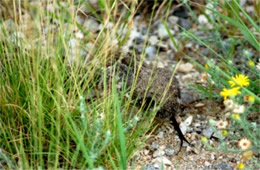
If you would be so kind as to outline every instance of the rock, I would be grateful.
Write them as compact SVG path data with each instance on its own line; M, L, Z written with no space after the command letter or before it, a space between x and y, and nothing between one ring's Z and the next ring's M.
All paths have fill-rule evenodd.
M187 30L191 28L192 28L192 24L190 20L188 19L186 19L180 18L178 22L178 24L182 27Z
M193 65L190 63L184 63L180 65L178 69L179 72L186 73L193 71Z
M158 28L158 35L161 39L165 39L169 37L169 35L167 31L167 30L163 24L160 24ZM170 29L171 30L169 30L172 35L176 34L175 33L175 31Z
M84 23L83 25L86 30L89 31L94 32L94 33L98 31L100 28L99 27L99 23L95 20L91 18L87 18Z
M145 52L148 58L148 60L154 60L156 55L156 48L153 46L148 46L145 50Z
M84 37L84 35L80 30L75 33L75 37L79 39L83 39Z
M136 36L136 38L135 36L133 40L135 44L139 44L144 43L144 39L143 36Z
M191 95L189 94L191 93L181 93L181 100L183 104L189 104L193 102L194 100L193 96Z
M250 13L254 13L255 11L255 10L254 6L248 6L245 8L246 12Z
M193 47L193 43L191 42L188 43L184 45L186 46L184 47L188 48L192 48Z
M208 118L204 115L202 115L198 114L197 117L197 119L201 121L204 121Z
M85 21L86 20L82 17L77 15L76 18L76 22L79 24L83 25Z
M194 106L198 108L201 107L205 106L205 104L203 103L198 103Z
M152 36L148 38L150 39L149 40L150 44L154 46L155 45L160 41L158 40L157 36Z
M183 134L187 134L185 133L187 132L189 127L187 127L191 124L193 117L194 116L189 116L187 119L180 124L180 128Z
M145 170L159 170L159 168L153 164L151 163L149 163L149 165L148 163L144 169Z
M162 62L158 62L157 64L157 68L164 68L165 67L163 63Z
M129 36L130 40L133 40L137 37L142 37L141 33L136 30L137 29L132 29L132 30Z
M144 155L148 155L149 154L149 150L145 149L143 151Z
M204 163L205 166L209 167L211 165L210 162L206 161Z
M160 131L157 135L158 138L163 138L164 136L164 132L162 131Z
M215 170L233 170L232 166L227 164L228 163L223 162L215 166L214 167Z
M201 14L200 16L199 14L198 20L199 24L205 25L208 24L208 20L206 16Z
M167 148L164 150L166 155L169 156L173 156L174 154L174 150L169 148Z
M153 153L153 157L156 157L154 158L162 156L166 153L162 150L160 149L159 149L157 150Z
M152 162L157 163L164 165L172 166L172 164L170 160L164 156L160 157L159 157L153 160Z
M89 5L96 10L100 9L99 8L99 4L98 0L86 0L87 4Z
M242 7L246 4L247 0L240 0L239 5L240 3L241 8Z
M153 142L151 146L150 144L150 150L153 151L159 148L159 144L158 144L154 142Z
M168 22L169 26L172 28L173 28L178 24L179 18L175 16L171 15L170 17L169 15Z
M211 127L207 127L209 128L203 130L202 133L205 137L210 138L213 134L214 132L212 128Z

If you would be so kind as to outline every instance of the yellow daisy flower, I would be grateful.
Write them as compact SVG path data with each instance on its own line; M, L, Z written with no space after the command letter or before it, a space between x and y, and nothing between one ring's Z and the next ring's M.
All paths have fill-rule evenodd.
M228 89L224 88L220 93L220 95L224 97L224 100L228 99L227 98L227 97L232 96L237 96L235 95L242 93L238 90L240 90L240 87L234 87L236 88Z
M238 169L244 169L244 167L245 167L243 163L239 163L237 166Z
M203 136L202 135L201 140L203 143L207 143L208 141L207 137Z
M227 136L228 134L227 130L222 130L221 132L222 136Z
M251 147L252 143L249 139L245 138L243 138L239 140L238 145L240 149L245 150L249 149Z
M248 65L251 67L255 66L255 64L251 59L249 62L248 60Z
M239 121L240 119L241 121L239 114L232 114L232 116L234 119Z
M232 87L236 86L234 85L244 86L248 86L249 84L249 78L246 76L242 74L238 74L240 75L236 75L234 76L236 77L232 76L232 80L230 81L229 82L229 83L231 86Z

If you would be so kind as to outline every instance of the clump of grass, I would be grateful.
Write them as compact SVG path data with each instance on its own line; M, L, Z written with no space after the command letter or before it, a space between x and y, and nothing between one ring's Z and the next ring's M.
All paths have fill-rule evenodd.
M107 2L99 1L100 12L91 10L104 26L96 36L90 32L82 29L76 22L75 15L78 6L85 5L90 8L88 4L78 1L76 5L71 1L47 3L58 7L53 10L46 10L42 5L35 8L22 4L23 8L27 9L31 17L27 26L29 32L24 33L23 21L21 20L21 2L13 1L19 11L13 15L14 27L11 31L2 19L1 22L0 67L1 71L0 76L0 153L1 167L13 169L18 167L23 169L40 168L62 168L67 169L104 167L110 169L127 169L128 161L134 153L142 144L144 135L150 128L144 128L150 125L156 110L148 111L129 106L134 101L124 98L129 89L117 90L115 77L111 87L104 78L104 90L95 99L92 94L97 88L101 77L106 77L106 66L108 62L113 60L118 45L123 44L128 35L118 35L118 29L125 28L127 33L131 27L131 21L135 11L135 3L131 2L123 6L130 5L120 17L116 16L120 4L116 1ZM73 34L74 30L81 30L85 37L83 40L77 40ZM85 49L87 42L94 42L95 49ZM81 54L80 48L88 52L87 61ZM109 20L114 25L110 30L105 27ZM137 124L145 124L146 126L137 126ZM114 40L120 42L115 45ZM49 29L47 34L42 33ZM116 75L114 70L112 78ZM115 21L115 17L120 18Z

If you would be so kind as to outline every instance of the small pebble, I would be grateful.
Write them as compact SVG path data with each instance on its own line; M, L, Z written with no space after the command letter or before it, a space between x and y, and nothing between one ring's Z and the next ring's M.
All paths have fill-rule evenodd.
M208 128L203 130L202 133L205 137L210 138L213 134L214 132L212 128L208 127Z
M87 18L84 23L83 25L86 30L88 31L97 32L99 29L99 24L96 20L89 18Z
M153 46L148 46L145 50L146 55L147 53L148 60L154 60L156 55L156 48Z
M178 24L182 27L187 30L191 28L192 28L192 22L188 19L180 18Z
M199 15L198 20L199 23L203 25L208 24L208 20L206 16L204 15Z
M169 148L166 148L165 150L165 154L168 156L173 156L174 154L174 150Z
M158 36L151 36L150 38L149 36L149 41L151 45L156 45L159 41L157 37Z
M168 31L167 30L163 24L160 24L158 28L158 35L161 39L165 39L169 37ZM170 29L171 30L169 30L172 35L176 34L175 33L175 31Z
M150 147L150 150L153 151L159 148L159 144L156 143L154 141Z
M153 160L152 162L154 162L160 164L171 166L172 166L172 163L171 162L167 157L163 156L161 157L159 157Z
M164 68L165 67L163 63L162 62L158 62L157 64L157 68Z
M184 63L180 65L178 69L179 72L186 73L193 71L193 65L190 63Z
M156 157L154 158L161 156L162 156L166 153L162 150L159 149L157 150L153 153L153 157Z
M160 131L157 135L158 138L163 138L164 136L164 132L162 131Z
M169 25L173 28L176 24L177 26L177 24L179 20L179 18L175 16L171 15L172 16L169 16L168 21Z
M219 170L233 170L232 166L224 162L223 162L219 164L217 164L214 168L214 169Z
M160 169L156 167L158 166L153 165L155 164L149 163L149 165L148 163L144 169L145 170L158 170Z
M205 160L204 165L208 167L209 166L211 165L210 162L206 161Z

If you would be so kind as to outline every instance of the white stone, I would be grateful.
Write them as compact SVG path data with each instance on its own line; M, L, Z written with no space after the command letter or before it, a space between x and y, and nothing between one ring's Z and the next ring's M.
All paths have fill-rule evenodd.
M210 162L206 161L205 161L204 165L208 167L209 166L211 165Z
M199 14L198 21L199 23L205 25L203 24L208 24L208 20L206 16L201 14L200 16Z
M157 68L164 68L165 67L163 63L162 62L158 62L157 64Z
M76 21L78 24L82 24L83 26L85 19L84 18L80 16L76 16Z
M84 35L80 30L75 33L75 37L79 39L83 39L84 37Z
M160 24L158 28L158 35L161 39L165 39L169 37L169 35L167 31L167 30L163 24ZM170 32L173 36L175 33L175 31L170 29Z
M183 63L182 65L181 63L178 69L179 72L187 73L193 71L193 65L190 63Z
M153 153L153 157L157 157L162 156L166 153L162 150L159 149L157 150Z
M170 17L169 15L168 21L170 25L171 23L173 27L174 24L177 24L179 20L179 18L175 16L171 15Z
M255 12L255 10L254 6L248 6L245 8L246 12L251 13Z
M84 25L83 25L86 30L96 32L99 30L99 25L97 21L93 19L88 18L88 19L85 20Z
M150 38L149 36L149 41L151 44L152 45L156 45L159 41L157 37L158 36L151 36Z
M136 38L137 37L141 36L141 33L139 32L135 29L133 29L130 34L129 38L132 40Z
M164 165L172 166L172 162L166 157L164 156L160 157L159 157L151 161L154 163L158 163Z
M183 123L184 123L188 126L190 126L192 122L193 118L192 114L191 116L188 117Z

